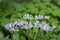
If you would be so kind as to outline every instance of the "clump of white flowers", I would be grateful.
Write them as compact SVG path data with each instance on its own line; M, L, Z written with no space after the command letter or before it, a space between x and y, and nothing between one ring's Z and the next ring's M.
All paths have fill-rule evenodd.
M16 21L14 23L6 24L5 27L7 30L12 31L19 31L19 27L22 29L26 29L26 30L33 27L40 28L43 30L47 31L51 31L56 28L54 27L56 26L51 25L53 26L49 26L48 24L44 23L42 23L38 21L35 22L34 25L30 22L29 23L27 22L22 21L20 22L17 21L17 24Z
M54 25L50 26L50 25L44 22L41 22L37 21L33 24L36 24L34 26L38 28L42 28L40 29L47 31L51 31L56 28L55 27Z
M35 18L37 20L45 19L49 19L51 17L49 16L45 16L38 14L40 15L35 15L34 19ZM27 14L23 16L24 19L31 20L33 19L33 16L31 14Z
M51 30L55 29L55 26L51 25L53 26L49 26L46 22L46 24L42 24L42 27L39 27L42 29L48 32L49 31L53 31Z
M49 24L42 21L41 23L38 19L44 19L42 18L49 19L51 17L49 16L44 16L43 18L43 15L36 15L35 17L36 21L32 24L32 22L27 22L19 20L15 21L12 23L7 24L6 23L5 28L11 32L12 30L12 32L15 31L19 31L19 28L28 30L30 28L31 29L33 27L39 28L46 31L46 32L49 31L53 31L54 28L55 30L55 26L54 25L50 26ZM26 16L22 16L26 19L29 20L33 19L32 15L28 14L24 15Z

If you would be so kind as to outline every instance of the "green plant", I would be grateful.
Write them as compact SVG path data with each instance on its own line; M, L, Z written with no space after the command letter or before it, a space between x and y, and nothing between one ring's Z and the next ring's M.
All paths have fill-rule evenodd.
M35 15L39 15L40 14L45 16L46 15L52 16L50 17L51 18L47 20L45 19L42 21L55 25L56 29L54 30L52 31L54 32L47 32L38 28L34 28L26 30L22 29L19 30L19 32L15 32L13 35L12 40L58 40L60 39L60 0L56 0L56 2L55 3L57 4L52 3L51 4L51 0L44 0L46 1L42 0L44 1L38 0L33 0L32 2L26 3L28 2L23 2L19 4L20 3L13 2L9 2L2 0L0 0L0 5L1 3L0 8L0 24L1 26L0 27L3 27L7 24L13 22L17 20L21 20L28 21L22 17L23 16L28 13L29 14L33 15L34 18ZM4 37L4 36L1 30L3 30L3 28L0 28L1 29L0 32L0 39L3 40L10 40L12 39L7 38L10 36ZM36 21L35 19L29 21L30 22L31 21L32 23ZM41 21L40 19L39 21Z

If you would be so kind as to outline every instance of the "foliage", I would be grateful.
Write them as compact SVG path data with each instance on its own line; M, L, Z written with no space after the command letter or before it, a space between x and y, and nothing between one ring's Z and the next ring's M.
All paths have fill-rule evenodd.
M0 0L0 5L1 3L0 8L0 24L1 26L0 27L2 26L3 28L5 24L12 22L19 19L20 20L26 20L22 18L23 15L28 13L33 15L33 16L37 14L48 15L52 16L51 17L48 21L49 22L52 24L53 24L57 27L56 28L53 32L46 32L42 30L37 29L39 28L34 28L27 30L20 29L20 31L19 32L15 32L13 35L12 40L55 40L60 40L60 25L59 27L60 23L59 25L60 21L60 0L56 0L56 2L55 3L57 4L52 3L51 4L51 0L41 0L43 1L39 0L33 0L33 1L28 3L28 2L17 3L15 2L8 2L5 0L6 1ZM0 31L0 39L3 40L10 40L12 39L7 38L9 37L9 35L6 37L5 38L1 30ZM34 20L33 19L33 21L34 21ZM1 29L2 28L0 28L0 29Z

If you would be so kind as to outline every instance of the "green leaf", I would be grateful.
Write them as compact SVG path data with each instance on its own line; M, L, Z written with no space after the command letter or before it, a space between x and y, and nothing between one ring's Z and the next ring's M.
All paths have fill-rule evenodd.
M15 10L19 12L21 12L25 10L26 10L25 6L21 4L17 4L15 7Z
M18 32L15 32L13 35L13 40L19 40L19 36Z
M44 12L47 10L41 10L39 13L39 14L44 15L48 14Z
M25 7L29 9L32 8L34 8L35 7L33 3L27 3Z
M49 20L52 25L55 25L55 27L58 27L58 19L56 18L50 18Z
M0 38L1 40L4 36L2 32L0 30Z
M25 37L24 36L20 36L19 40L25 40Z
M35 27L33 28L33 32L38 33L39 29Z
M41 2L41 7L40 5L41 9L46 9L46 5L42 3Z
M3 26L8 23L10 23L10 20L5 18L0 18L1 25Z
M60 5L60 0L56 0L58 5Z
M32 14L38 14L39 11L38 8L32 8L30 9L29 9L26 11Z
M52 10L52 15L54 16L58 16L59 12L58 10L54 10L53 12Z
M40 3L40 0L31 0L36 3Z
M1 3L3 1L1 0L0 0Z

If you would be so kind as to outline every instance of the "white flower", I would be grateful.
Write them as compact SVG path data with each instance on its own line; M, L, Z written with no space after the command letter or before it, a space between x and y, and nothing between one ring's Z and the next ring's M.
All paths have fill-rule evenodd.
M34 22L34 27L37 27L38 28L40 23L37 19L35 23Z
M15 31L20 31L18 29L12 28L8 31L12 32Z
M43 24L41 22L39 25L39 28L43 27Z
M39 23L38 19L37 21L36 19L36 23Z
M38 19L36 20L41 19L39 20L43 19L43 15L35 15L35 19Z
M15 25L21 26L19 27L22 28L24 27L22 26L28 22L22 21L18 21L19 22Z
M27 14L22 17L28 20L32 20L33 19L32 15L28 14Z
M43 19L44 18L43 15L39 15L39 19Z
M56 28L55 27L53 24L53 26L49 26L49 25L44 23L44 24L39 25L41 29L47 31L45 32L52 31Z
M6 24L5 27L8 31L9 30L12 28L12 23L8 24Z
M45 25L46 23L42 21L42 24Z
M17 23L17 21L14 21L12 24L13 28Z
M42 30L49 31L50 27L48 24L46 24L42 27L40 28L44 29Z
M19 25L22 25L26 22L23 21L18 22Z
M9 29L9 32L17 31L19 30L14 28L15 24L11 23L10 24L6 24L5 27L8 31Z
M39 20L37 19L39 19L38 15L35 15L35 19Z
M29 22L28 26L29 24L29 28L32 28L33 26L31 22Z
M27 29L25 30L29 29L29 26L27 22L26 24L24 24L22 29Z
M16 31L20 29L19 28L16 24L14 27L15 32Z
M46 16L43 18L48 19L50 18L50 16Z
M50 27L50 31L53 31L56 27L53 25Z

